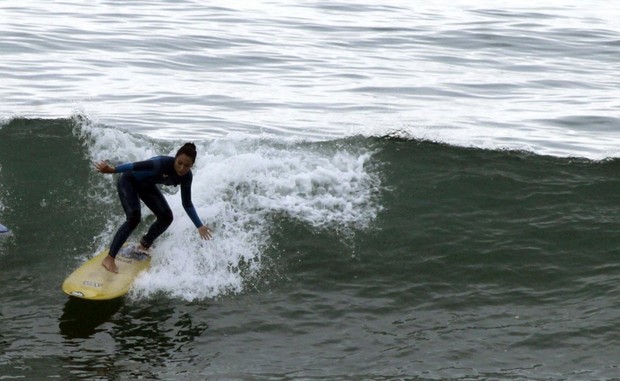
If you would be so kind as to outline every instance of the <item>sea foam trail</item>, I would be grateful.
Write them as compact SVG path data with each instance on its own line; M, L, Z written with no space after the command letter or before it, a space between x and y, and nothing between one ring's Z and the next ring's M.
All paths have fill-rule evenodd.
M270 243L270 232L273 228L273 217L280 216L299 221L317 230L352 231L366 228L374 219L381 208L378 197L380 180L372 170L373 151L355 145L339 146L333 143L284 143L261 140L219 140L215 141L196 141L198 156L193 171L192 199L199 215L215 232L211 241L202 241L183 208L177 188L163 187L164 193L173 211L175 220L166 233L156 243L152 268L137 280L132 294L137 297L163 293L172 297L192 300L216 297L223 294L242 292L247 281L261 271L263 253ZM182 142L154 141L119 130L82 123L75 132L85 140L91 161L106 159L114 163L141 160L160 154L173 155ZM111 176L104 176L99 185L104 189L94 194L105 204L110 204L115 211L119 210ZM107 245L117 227L125 217L114 213L109 216L109 229L102 234L102 243ZM146 222L142 228L152 221L147 208L142 208Z

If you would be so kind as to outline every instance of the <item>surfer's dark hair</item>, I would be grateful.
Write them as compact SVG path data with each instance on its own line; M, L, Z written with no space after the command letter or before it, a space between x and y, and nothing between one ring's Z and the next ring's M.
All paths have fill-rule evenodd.
M191 158L194 163L195 163L197 154L196 147L194 143L188 142L183 145L177 152L175 156L176 159L179 155L184 154Z

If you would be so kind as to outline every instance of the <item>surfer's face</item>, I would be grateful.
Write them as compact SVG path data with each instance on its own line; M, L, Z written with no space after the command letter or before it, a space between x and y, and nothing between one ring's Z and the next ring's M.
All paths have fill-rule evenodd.
M174 165L176 173L180 176L183 176L188 173L191 169L193 165L193 163L192 159L188 156L184 154L181 154L175 158L175 162Z

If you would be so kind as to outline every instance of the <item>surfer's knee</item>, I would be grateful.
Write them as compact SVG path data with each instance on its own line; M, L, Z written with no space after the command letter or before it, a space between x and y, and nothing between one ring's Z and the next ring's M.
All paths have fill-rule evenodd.
M173 221L174 217L172 212L169 208L168 210L163 211L158 217L162 223L166 225L166 226L170 225Z
M129 213L127 216L127 221L131 226L135 227L139 225L141 221L141 215L140 211L134 211L136 212Z

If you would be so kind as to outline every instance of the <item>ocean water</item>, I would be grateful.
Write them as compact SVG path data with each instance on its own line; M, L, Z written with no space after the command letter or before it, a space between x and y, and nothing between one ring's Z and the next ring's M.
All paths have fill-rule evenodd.
M620 378L620 256L620 149L620 89L617 80L620 58L620 7L612 2L416 1L260 1L245 3L185 1L148 2L6 0L0 5L0 222L12 230L0 236L0 379L128 380L616 380ZM163 188L176 220L155 245L152 269L139 278L128 296L109 302L87 302L65 296L59 286L73 269L107 245L124 217L115 192L115 177L92 170L97 160L122 163L174 152L184 141L195 141L199 152L194 171L193 200L200 216L214 229L214 240L202 242L183 210L177 188ZM154 218L146 209L137 237Z

